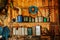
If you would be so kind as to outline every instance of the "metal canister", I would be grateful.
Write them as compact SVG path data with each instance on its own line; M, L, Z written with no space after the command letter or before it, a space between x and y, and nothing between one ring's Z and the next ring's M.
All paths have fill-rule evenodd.
M45 16L43 19L44 22L47 22L47 18Z
M39 36L41 35L41 30L39 25L37 25L36 28L36 35Z
M28 16L24 16L23 19L24 22L28 22L29 21Z
M50 22L50 18L48 16L47 18L47 22Z
M22 30L20 26L18 29L18 31L19 33L17 34L21 35L22 34Z
M32 18L32 22L35 22L35 18Z
M20 15L18 15L17 18L17 22L22 22L23 18L22 20L23 17Z
M43 22L43 17L37 17L39 18L39 22Z
M33 35L35 36L36 34L36 27L34 26L32 26Z
M18 35L18 30L16 30L16 35Z
M16 28L13 28L13 35L16 35Z
M35 20L35 22L38 22L38 17L36 17Z
M29 35L27 33L27 28L25 28L25 35Z
M27 30L28 34L28 35L32 35L32 28L30 27L29 26Z
M22 34L20 35L24 36L24 27L20 28L23 30L21 30Z
M32 22L32 17L29 17L29 22Z

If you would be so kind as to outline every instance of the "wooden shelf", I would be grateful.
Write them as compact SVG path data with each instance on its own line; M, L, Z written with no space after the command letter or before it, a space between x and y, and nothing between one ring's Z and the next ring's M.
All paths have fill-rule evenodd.
M40 23L12 23L12 26L16 27L23 26L24 28L24 26L28 27L32 27L38 25L42 26L43 27L49 27L50 23L48 22L42 22Z

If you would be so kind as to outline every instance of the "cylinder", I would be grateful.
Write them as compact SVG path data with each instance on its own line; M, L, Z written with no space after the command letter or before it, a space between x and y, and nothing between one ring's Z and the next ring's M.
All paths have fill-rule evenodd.
M17 22L22 22L23 18L22 20L23 17L20 15L18 16L17 17Z
M32 17L29 17L29 22L32 22Z
M38 22L38 17L36 17L35 20L35 22Z
M36 36L40 36L41 34L41 29L39 25L37 25L36 28Z
M32 18L32 22L35 22L35 18Z
M36 27L34 26L32 26L33 35L35 36L36 34Z
M47 18L47 22L50 22L50 18L48 16Z
M29 35L27 33L27 28L25 28L25 35Z
M16 35L18 35L18 30L16 30Z
M32 28L30 27L29 26L27 30L28 34L28 35L32 35Z
M13 28L13 35L16 35L16 28Z
M39 18L39 22L43 22L43 17L37 17Z
M19 33L17 34L21 35L22 34L22 30L20 26L18 29L18 31Z
M22 36L24 36L24 27L21 28L22 32Z
M47 18L45 16L43 19L44 22L47 22Z
M28 22L29 21L28 17L29 18L28 16L24 16L23 19L24 22Z

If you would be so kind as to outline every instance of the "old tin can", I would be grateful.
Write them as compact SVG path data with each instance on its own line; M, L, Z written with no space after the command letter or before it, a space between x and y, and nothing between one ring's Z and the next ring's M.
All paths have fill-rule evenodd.
M35 18L32 18L32 22L35 22Z
M35 22L38 22L38 17L36 17L35 20Z
M43 22L43 17L37 17L39 18L39 22Z
M29 18L28 16L24 16L23 19L24 22L28 22L29 21L28 17Z
M29 22L32 22L32 17L29 17Z
M44 22L47 22L47 18L45 16L43 19Z
M36 28L36 35L39 36L41 35L41 29L39 25L37 25Z
M24 20L21 18L24 18L20 15L18 15L17 18L17 22L22 22Z
M47 22L50 22L50 18L48 16L47 18Z

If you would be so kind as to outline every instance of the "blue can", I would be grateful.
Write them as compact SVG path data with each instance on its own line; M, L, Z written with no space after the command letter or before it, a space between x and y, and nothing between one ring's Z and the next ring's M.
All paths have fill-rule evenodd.
M22 18L24 18L20 15L18 16L17 17L17 22L22 22Z

